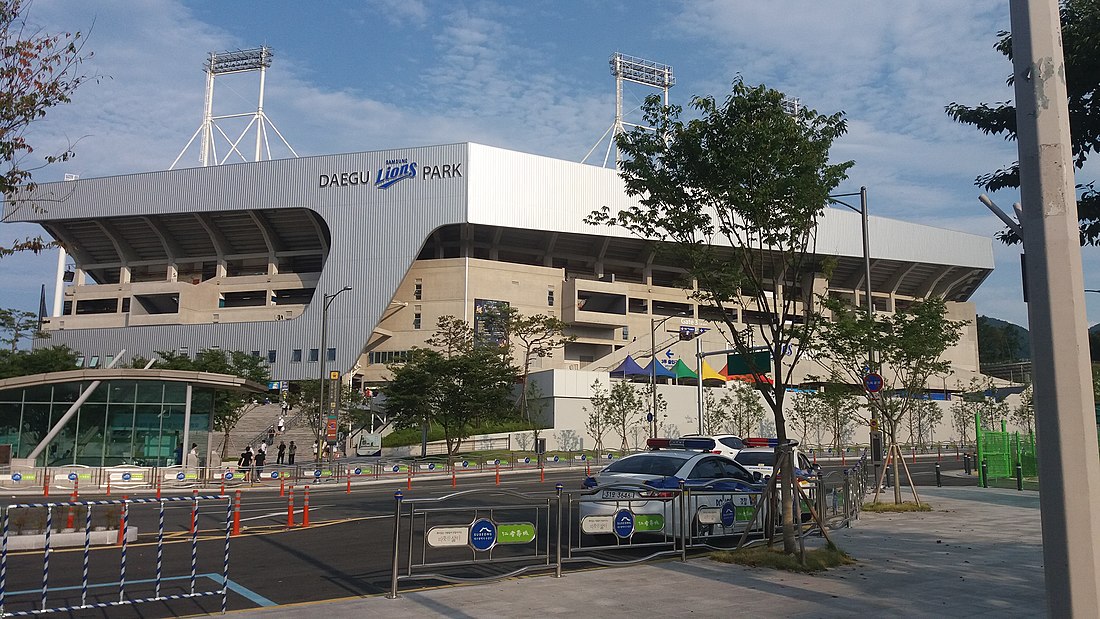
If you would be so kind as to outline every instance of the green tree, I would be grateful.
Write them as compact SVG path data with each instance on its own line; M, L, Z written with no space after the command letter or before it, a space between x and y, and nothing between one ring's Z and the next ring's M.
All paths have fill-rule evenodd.
M12 351L17 350L19 342L27 337L41 338L50 337L47 333L40 331L38 316L30 311L0 308L0 342L9 346Z
M598 454L603 451L603 437L608 430L609 421L607 415L609 404L608 393L598 379L591 384L592 394L590 400L592 407L582 406L582 410L587 414L585 421L585 431L595 440L594 448Z
M463 440L469 437L473 428L486 421L506 419L512 409L510 396L516 370L489 347L473 347L468 351L448 356L431 349L413 349L404 363L391 365L392 380L385 390L387 411L392 416L397 427L421 427L438 426L443 432L449 455L457 452Z
M824 413L821 400L808 393L796 393L792 399L789 416L790 424L793 436L798 436L804 446L810 444L812 436L816 435L817 439L816 443L820 443L820 439L824 425Z
M63 345L28 350L12 351L0 348L0 379L60 371L72 370L77 368L78 353Z
M551 357L554 351L575 340L576 336L564 334L567 324L554 316L539 314L528 316L515 312L510 314L508 329L509 340L518 340L518 354L522 380L522 389L519 401L523 418L531 423L532 419L528 405L528 381L533 360Z
M877 413L883 424L889 449L898 445L898 431L902 422L921 401L920 396L926 391L928 380L934 375L946 373L950 368L950 362L942 358L943 354L960 339L964 321L947 320L946 302L941 298L929 298L894 314L877 314L871 319L863 310L837 299L823 299L824 308L831 313L831 320L823 323L818 343L817 358L830 362L833 370L851 384L861 384L868 342L873 342L881 368L884 388L876 394L865 392L868 407ZM900 483L894 483L895 503L901 503ZM897 457L892 460L894 479L899 481Z
M605 391L598 380L592 385L593 393L590 399L592 408L589 415L598 417L603 427L612 431L620 440L619 450L625 451L629 449L628 439L633 428L642 422L641 413L644 407L642 398L634 385L626 381L614 381L609 391ZM602 438L600 443L602 448Z
M923 448L930 444L934 437L934 429L943 420L943 411L934 400L921 399L915 402L907 416L908 427L912 443L918 448Z
M16 213L20 202L28 203L16 190L22 185L27 192L34 189L33 172L48 164L69 159L74 154L71 146L62 152L49 154L36 164L27 159L35 150L26 137L33 122L45 116L50 108L70 102L71 95L89 77L80 73L81 64L92 56L84 52L81 33L46 34L26 21L30 3L23 0L0 0L0 124L0 191L14 207L3 219L8 220ZM0 257L19 251L40 251L51 244L39 238L28 238L21 241L17 240L9 246L0 246ZM33 208L42 208L31 201Z
M1021 394L1019 405L1012 408L1009 418L1012 423L1024 432L1028 434L1033 434L1035 427L1035 416L1033 392L1033 387L1029 383Z
M981 363L1001 363L1017 361L1019 356L1020 344L1017 332L1011 325L997 325L993 323L985 316L977 316L977 325L979 359Z
M1075 166L1079 169L1083 168L1089 155L1100 146L1100 99L1096 95L1100 82L1100 5L1094 0L1061 0L1060 7L1066 85L1071 132L1071 143ZM982 103L973 107L953 102L945 107L948 115L958 122L973 126L984 133L1003 136L1006 140L1015 141L1017 136L1016 109L1012 102ZM1082 244L1096 244L1100 241L1100 194L1091 181L1077 186L1080 193L1077 204ZM975 184L989 191L1019 187L1019 161L977 177ZM1012 35L1006 31L1000 31L994 49L1012 61ZM998 236L1004 243L1017 243L1020 239L1007 228ZM1007 82L1011 85L1014 79L1010 73Z
M735 380L728 383L724 394L719 400L719 405L728 411L726 424L721 430L742 437L748 437L758 433L760 424L766 414L757 389L744 381Z
M324 416L320 414L320 380L308 380L292 381L287 400L289 407L298 415L304 415L315 437L322 435ZM341 382L338 400L338 423L340 428L351 427L352 433L370 425L370 415L367 399L360 390L352 389L350 385ZM326 385L326 397L328 397L331 386ZM319 449L318 458L323 454Z
M193 358L175 351L158 351L154 367L158 368L234 375L254 382L265 383L269 380L269 369L265 359L240 351L225 351L218 349L207 349L201 351ZM215 391L213 421L214 430L222 433L222 442L219 450L224 458L228 456L229 436L239 420L258 405L253 395L224 391ZM132 360L133 367L144 367L145 359L136 358Z
M842 113L821 115L806 106L788 114L782 93L764 86L746 86L739 78L722 104L711 97L693 97L691 105L699 117L684 123L679 106L663 106L658 96L648 97L642 111L652 130L639 127L618 137L617 144L624 157L619 166L627 194L636 197L641 205L614 214L606 207L586 218L588 222L620 225L645 238L659 240L698 285L697 299L717 309L738 352L748 359L752 342L762 342L772 354L772 367L751 367L756 378L774 371L774 382L761 392L771 410L780 442L788 438L783 408L786 391L803 350L812 340L816 319L811 292L802 285L823 267L814 252L817 224L832 194L854 162L829 163L829 148L847 129ZM798 547L791 510L785 510L783 526L784 552L795 553ZM745 327L737 319L737 308L770 317L757 327ZM790 504L793 467L785 467L780 487L784 504Z

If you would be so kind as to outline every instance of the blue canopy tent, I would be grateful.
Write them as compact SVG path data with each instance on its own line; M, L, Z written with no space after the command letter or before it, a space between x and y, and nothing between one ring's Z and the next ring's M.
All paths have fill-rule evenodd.
M656 376L658 379L663 378L676 379L676 374L658 361L656 368ZM652 376L651 372L653 371L652 365L655 361L651 359L651 363L644 368L644 375L648 377Z
M650 375L648 370L642 368L631 356L627 356L619 366L610 372L611 376L627 377L648 376Z

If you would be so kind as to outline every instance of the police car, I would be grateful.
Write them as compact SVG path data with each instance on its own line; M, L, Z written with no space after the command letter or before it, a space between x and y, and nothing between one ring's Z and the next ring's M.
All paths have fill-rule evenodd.
M680 531L678 492L682 481L685 488L693 490L687 512L691 520L693 535L719 530L723 533L742 531L763 488L763 476L751 472L730 458L713 452L716 443L711 438L687 438L677 439L657 438L646 441L651 451L632 454L610 464L595 476L586 478L583 487L591 491L579 500L581 531L588 534L614 534L624 539L637 531L677 536ZM634 526L624 527L615 518L629 518Z
M768 480L774 472L776 461L776 439L764 439L750 438L745 440L747 447L739 451L734 459L749 471L761 475L764 480ZM807 495L812 498L815 488L814 481L820 472L820 466L812 464L805 454L799 451L796 442L792 447L795 460L795 474L798 480L798 484ZM807 509L803 509L803 520L809 513Z

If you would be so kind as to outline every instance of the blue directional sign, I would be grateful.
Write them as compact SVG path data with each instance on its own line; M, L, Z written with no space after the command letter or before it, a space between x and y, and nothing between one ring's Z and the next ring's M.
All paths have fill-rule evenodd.
M234 477L234 473L230 472L226 472L224 476L226 480L232 480ZM126 479L126 474L124 474L123 478Z
M131 474L127 472L122 474L122 480L125 481L130 481L131 478Z
M279 477L279 472L277 471L273 471L270 475L272 479L278 479Z
M523 462L525 464L529 464L530 462L530 458L528 457L524 457Z
M429 463L428 466L428 470L434 470L436 466L436 464L434 463Z
M613 530L616 536L620 538L628 538L633 534L635 526L635 516L629 509L621 509L616 512L614 516L613 526Z
M74 472L70 472L67 477L69 481L73 481L77 480L77 474Z
M734 505L729 500L722 505L721 512L721 522L724 527L729 527L734 524L736 515L736 510Z
M559 461L559 457L555 455L556 456L553 456L551 460L554 462L558 462Z
M314 472L314 476L315 478L319 478L321 476L322 472L320 469L315 469Z
M484 517L473 522L470 527L470 543L471 547L478 551L488 551L496 544L497 528L494 522Z
M21 481L23 476L19 473L13 473L11 476L12 481L17 482Z
M392 467L392 471L395 472L399 472L400 468L400 466L398 465L393 465Z
M881 391L883 384L883 379L880 374L872 372L863 377L863 382L868 392L875 393Z
M181 472L177 473L176 478L177 480L181 481L185 480L186 476L184 472Z
M469 462L467 460L463 460L461 464L461 465L463 468L467 468L469 466Z
M362 469L358 467L354 469L354 474L357 475L357 476L362 474Z

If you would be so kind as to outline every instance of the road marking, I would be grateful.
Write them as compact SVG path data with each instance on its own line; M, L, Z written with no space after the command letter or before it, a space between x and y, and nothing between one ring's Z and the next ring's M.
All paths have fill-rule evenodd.
M278 604L267 598L229 579L228 584L229 590L234 592L262 607L277 606ZM195 575L200 578L207 578L218 584L223 584L223 574L205 573ZM120 582L110 582L106 583L89 583L87 588L110 587L118 586ZM76 586L50 587L51 591L81 590L84 585L74 585ZM9 592L5 595L24 595L42 593L40 589L21 591ZM191 579L190 575L163 577L161 581L169 581ZM128 580L126 584L134 584L155 583L156 579L142 579L138 580Z
M241 522L275 517L284 516L287 512L280 511L246 518L240 518ZM332 507L330 506L311 506L310 511L315 511L324 507ZM293 512L296 514L300 514L304 512L304 508L302 509L297 509Z

